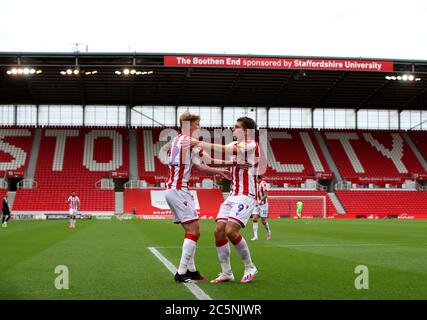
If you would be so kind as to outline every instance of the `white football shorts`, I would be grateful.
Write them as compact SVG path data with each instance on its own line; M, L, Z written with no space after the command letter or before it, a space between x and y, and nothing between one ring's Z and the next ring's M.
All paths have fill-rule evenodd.
M195 221L199 219L195 206L194 198L188 190L167 189L165 192L165 199L169 206L173 214L174 218L174 223L178 224L181 223L189 223Z
M256 205L256 201L254 198L244 195L235 195L231 196L228 196L221 206L215 221L231 221L238 224L243 228L245 227L248 221L251 216Z
M254 212L254 214L258 215L262 218L268 218L268 203L266 203L257 206Z

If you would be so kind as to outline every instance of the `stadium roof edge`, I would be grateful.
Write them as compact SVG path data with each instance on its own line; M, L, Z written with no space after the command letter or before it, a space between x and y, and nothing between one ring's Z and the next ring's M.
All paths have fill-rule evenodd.
M266 58L280 58L287 59L285 58L306 59L323 59L346 60L358 60L381 61L388 61L398 63L406 63L410 64L414 63L421 64L427 64L427 60L414 59L388 58L356 57L344 56L346 57L334 56L312 56L290 55L276 55L254 54L235 54L221 53L223 54L215 53L173 53L151 52L84 52L80 51L76 52L14 52L0 51L0 57L18 57L23 56L32 57L30 56L39 57L51 57L55 56L62 57L74 57L78 56L85 57L97 56L108 57L112 57L116 56L123 57L146 56L154 56L158 57L171 56L214 56L218 57L222 56L239 57Z
M0 104L45 104L120 105L231 106L249 106L313 108L396 109L427 109L427 60L386 59L370 58L279 56L231 54L159 53L119 52L0 52ZM277 59L319 59L363 61L381 61L388 62L392 67L386 70L349 70L297 68L281 68L233 67L169 65L164 62L164 56L231 57ZM18 65L18 57L22 66L27 66L42 69L42 73L29 76L14 76L6 73ZM385 77L392 74L396 75L411 72L422 81L391 81ZM115 73L126 68L154 72L138 76L125 76ZM81 71L78 76L61 74L66 69L76 67L76 62ZM96 75L85 75L85 71L98 70Z

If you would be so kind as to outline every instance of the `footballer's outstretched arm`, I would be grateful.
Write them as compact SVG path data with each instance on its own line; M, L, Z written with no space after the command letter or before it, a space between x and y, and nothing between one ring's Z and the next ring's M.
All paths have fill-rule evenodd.
M212 158L203 151L201 151L201 152L197 154L193 154L192 157L194 166L197 170L210 174L214 175L218 174L229 180L231 179L231 175L230 172L224 169L218 169L210 167L206 164L202 162Z
M252 166L247 162L243 164L238 164L237 161L231 160L222 160L214 158L213 158L207 153L203 151L202 156L200 157L203 162L204 163L210 167L224 167L229 168L235 166L237 166L244 169L248 169Z
M196 145L204 149L205 150L214 150L214 152L225 153L231 153L234 155L236 155L238 151L238 147L234 144L229 144L225 145L219 144L210 143L203 141L199 141L195 139L190 140Z
M231 173L228 171L224 169L218 169L210 167L205 164L201 163L202 164L194 164L194 167L198 170L202 172L203 172L214 175L220 175L225 178L229 180L231 180Z

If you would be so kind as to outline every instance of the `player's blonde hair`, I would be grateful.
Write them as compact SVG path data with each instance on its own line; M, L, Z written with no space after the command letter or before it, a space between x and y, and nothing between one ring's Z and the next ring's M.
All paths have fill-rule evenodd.
M191 122L196 121L200 121L200 115L191 114L190 112L186 111L179 117L180 128L182 128L182 126L183 122L188 121L191 123Z

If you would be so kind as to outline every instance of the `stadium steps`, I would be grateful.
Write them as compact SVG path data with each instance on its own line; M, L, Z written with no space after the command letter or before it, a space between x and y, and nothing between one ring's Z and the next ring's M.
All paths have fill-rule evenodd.
M43 130L39 128L40 129L35 129L35 131L29 161L27 169L25 175L24 174L25 179L27 179L34 180L35 172L36 169L39 152L41 139Z
M151 148L145 148L144 155L144 162L145 168L147 171L154 172L155 170L155 164L153 160L154 156ZM144 130L143 133L143 138L144 146L149 146L153 145L153 138L151 132L148 130Z
M427 162L425 158L423 156L420 151L417 147L412 139L407 132L402 132L401 134L410 147L412 151L424 169L427 173Z
M343 179L335 163L327 146L320 132L321 131L315 130L314 134L315 134L317 140L322 152L331 171L333 172L334 176L333 178L335 183L337 183L343 181Z
M124 211L124 192L115 192L115 213L122 214Z
M336 193L328 193L328 195L329 197L336 209L339 214L345 214L346 212L342 204L338 198L335 194Z
M129 129L129 174L130 180L139 180L138 155L136 130L134 129Z
M325 171L321 161L317 153L312 141L308 132L299 132L302 141L305 146L306 150L308 151L308 155L313 166L316 172L323 172Z

